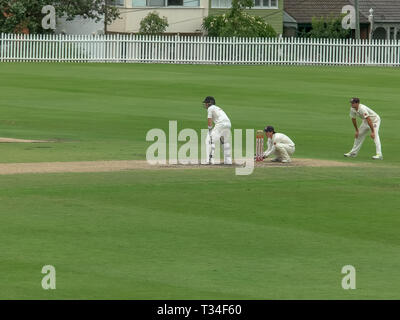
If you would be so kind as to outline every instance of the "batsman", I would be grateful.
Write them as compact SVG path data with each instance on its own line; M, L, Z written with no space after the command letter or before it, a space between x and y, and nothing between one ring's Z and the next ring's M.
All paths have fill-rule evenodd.
M206 151L209 158L208 161L209 164L215 164L215 144L218 140L223 146L224 160L224 164L232 165L231 146L231 124L230 120L224 111L219 107L215 105L215 99L211 96L207 96L203 102L204 106L207 110L208 116L208 126L209 132L206 139Z

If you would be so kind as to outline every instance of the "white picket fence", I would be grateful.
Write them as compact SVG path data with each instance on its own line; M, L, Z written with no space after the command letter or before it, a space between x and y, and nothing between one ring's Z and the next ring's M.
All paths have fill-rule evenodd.
M302 65L367 65L400 66L400 41L374 40L357 40L286 38L225 38L178 36L107 35L35 35L1 34L0 43L0 62L52 62L106 62L198 64L279 64Z

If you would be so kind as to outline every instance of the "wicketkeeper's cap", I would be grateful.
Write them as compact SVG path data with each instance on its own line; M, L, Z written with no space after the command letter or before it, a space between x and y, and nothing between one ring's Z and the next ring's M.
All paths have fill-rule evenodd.
M274 127L272 126L268 126L266 127L265 127L264 131L267 132L275 132Z
M215 101L214 97L210 96L208 96L204 99L203 103L210 103L215 104Z
M360 99L355 97L351 99L350 102L351 104L356 103L360 103Z

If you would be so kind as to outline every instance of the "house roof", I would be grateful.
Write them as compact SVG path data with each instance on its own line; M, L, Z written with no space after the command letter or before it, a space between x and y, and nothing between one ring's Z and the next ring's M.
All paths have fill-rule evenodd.
M296 20L285 11L283 13L283 21L285 26L291 26L297 28L297 24Z
M342 12L342 8L346 5L351 4L349 0L289 0L284 0L284 10L289 14L299 23L311 23L313 17L321 18L322 17L327 17L331 15L339 16Z
M284 10L298 22L296 23L311 23L313 17L327 17L331 15L338 16L342 13L342 8L346 5L354 5L354 0L284 0ZM400 0L359 0L360 12L360 23L368 23L369 9L374 8L374 20L377 22L400 22Z
M374 9L374 21L379 22L394 22L400 23L400 0L360 0L359 3L361 15L367 17L369 16L369 12L370 8ZM353 5L354 1L350 0Z

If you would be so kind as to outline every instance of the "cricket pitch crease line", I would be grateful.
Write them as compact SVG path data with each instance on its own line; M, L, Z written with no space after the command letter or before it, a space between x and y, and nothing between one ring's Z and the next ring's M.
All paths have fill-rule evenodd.
M9 138L0 137L0 143L46 143L59 142L55 140L33 140Z

